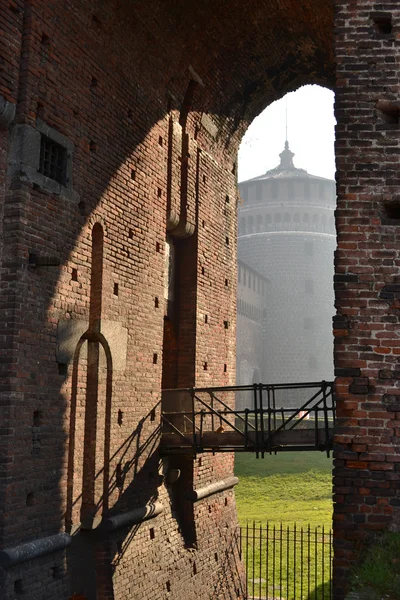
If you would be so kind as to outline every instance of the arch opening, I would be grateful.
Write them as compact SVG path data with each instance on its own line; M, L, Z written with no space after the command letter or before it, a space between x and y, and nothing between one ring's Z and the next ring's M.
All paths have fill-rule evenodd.
M296 94L292 94L271 106L271 116L267 116L268 109L256 119L244 137L239 155L239 219L258 222L258 228L238 232L238 263L241 269L246 265L261 278L268 278L270 283L264 298L253 291L251 299L247 293L246 299L260 308L264 318L255 326L245 315L237 314L237 385L245 385L251 382L245 379L249 369L260 378L250 383L277 384L293 384L307 382L330 381L334 380L332 318L335 312L333 285L334 274L336 187L335 180L333 95L329 90L309 86L298 90L299 99L296 106ZM326 465L314 458L317 452L304 453L304 458L293 458L294 452L283 453L278 463L284 473L287 465L297 464L299 478L292 490L292 499L287 498L287 516L283 516L273 502L259 500L262 513L257 518L284 520L285 526L290 527L296 517L300 528L315 508L316 500L310 495L308 510L301 478L309 480L312 487L314 467L319 469L315 482L321 477L321 525L330 530L332 526L332 461L325 458ZM292 389L284 391L274 389L274 403L285 410L299 410L308 399L307 391ZM271 493L274 483L276 456L267 455L260 469L258 492L261 496ZM237 475L246 477L248 468L254 474L259 471L253 463L254 457L237 455ZM243 520L254 499L243 490L239 495L239 512ZM314 427L315 415L302 409L298 415L303 429ZM252 408L250 395L245 399L243 392L237 400L238 409ZM250 191L256 180L259 191L257 201ZM247 290L238 285L238 301L242 301ZM295 511L295 502L302 502L304 514ZM292 471L289 467L286 485L291 486ZM261 583L255 592L262 595L265 591ZM302 108L306 97L310 114ZM325 112L318 116L323 100ZM326 589L331 584L327 570ZM310 119L317 132L310 130ZM276 155L280 152L280 165ZM325 148L325 138L330 139ZM261 481L267 486L264 491Z

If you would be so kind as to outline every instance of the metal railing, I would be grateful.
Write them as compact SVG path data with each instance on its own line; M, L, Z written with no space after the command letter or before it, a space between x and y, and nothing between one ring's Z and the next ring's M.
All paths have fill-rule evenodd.
M162 431L161 450L166 453L183 452L190 448L195 453L213 451L251 451L264 456L265 452L273 453L284 450L306 450L315 449L329 452L332 448L332 434L335 417L335 402L332 382L318 382L287 384L254 384L250 386L239 386L164 390L162 394Z
M264 525L253 522L239 528L239 539L240 555L245 565L246 571L246 600L332 600L332 530L326 530L322 527L272 525L268 523Z

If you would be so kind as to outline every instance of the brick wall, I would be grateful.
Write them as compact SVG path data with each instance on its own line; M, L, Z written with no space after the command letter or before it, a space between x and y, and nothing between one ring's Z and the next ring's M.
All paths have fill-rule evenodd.
M398 4L394 2L375 3L360 1L354 5L336 2L336 34L335 49L337 64L336 114L338 122L336 130L336 149L338 196L337 218L338 240L335 289L337 316L334 323L338 405L338 421L334 478L335 504L334 524L336 566L335 570L336 592L339 599L346 584L348 564L357 557L360 546L372 534L388 528L397 530L399 521L398 470L399 442L397 425L399 390L396 372L399 356L398 324L399 310L397 294L399 259L398 221L390 220L388 216L400 217L395 203L398 199L399 180L396 173L399 159L398 113L386 104L398 100L398 47L400 16Z
M232 489L193 503L182 498L168 479L169 461L161 461L157 451L164 328L164 259L168 201L176 207L182 221L170 228L177 245L179 280L178 356L165 359L177 362L177 385L232 382L235 370L236 192L233 151L223 154L196 112L179 125L184 110L191 76L188 70L177 84L162 82L170 59L156 49L143 52L159 27L151 22L144 33L141 22L156 15L143 6L141 17L124 7L83 2L56 3L29 2L10 5L2 16L7 32L3 99L16 105L16 118L2 129L1 161L4 189L2 296L2 341L9 353L2 390L8 416L2 426L3 461L2 500L2 548L8 552L32 542L41 555L2 569L2 598L16 598L25 593L32 599L68 598L75 592L90 598L181 598L242 596L242 572L235 545L236 513ZM72 179L59 186L40 177L32 166L41 149L35 140L39 119L53 136L60 134L72 145ZM232 475L232 456L186 460L184 493ZM142 510L147 504L156 509L154 519L101 532L104 520ZM60 548L44 553L42 545L65 531L73 537L67 551ZM189 506L193 539L188 542L179 514L183 506ZM182 186L186 186L186 206L180 206ZM207 328L203 325L202 311L211 315ZM168 137L172 119L177 139ZM23 40L22 56L18 43Z

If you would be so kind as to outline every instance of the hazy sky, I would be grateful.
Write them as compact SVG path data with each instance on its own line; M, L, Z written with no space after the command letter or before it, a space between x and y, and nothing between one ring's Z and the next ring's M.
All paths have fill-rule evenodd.
M295 153L294 162L296 167L305 169L311 174L334 179L335 170L334 149L334 132L335 120L333 112L334 93L327 89L315 85L303 87L267 107L253 122L248 129L242 141L239 152L238 171L238 180L242 181L258 176L275 167L279 164L279 153L283 150L285 139L285 128L286 98L287 102L289 148Z

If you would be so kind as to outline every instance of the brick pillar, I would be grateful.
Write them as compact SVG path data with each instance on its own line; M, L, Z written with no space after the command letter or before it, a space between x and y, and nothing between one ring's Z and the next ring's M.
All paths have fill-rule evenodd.
M400 351L398 322L399 314L399 231L400 219L399 202L400 180L398 176L399 134L398 82L399 75L398 46L395 39L400 27L400 8L397 2L382 2L378 8L372 0L336 1L335 28L335 47L337 67L336 110L336 145L338 202L336 211L338 243L335 259L335 287L337 314L334 320L337 411L336 444L334 470L334 542L335 552L334 575L334 599L344 598L351 565L358 559L360 550L368 537L385 529L399 529L400 437L396 419L400 413L400 400L397 365Z

